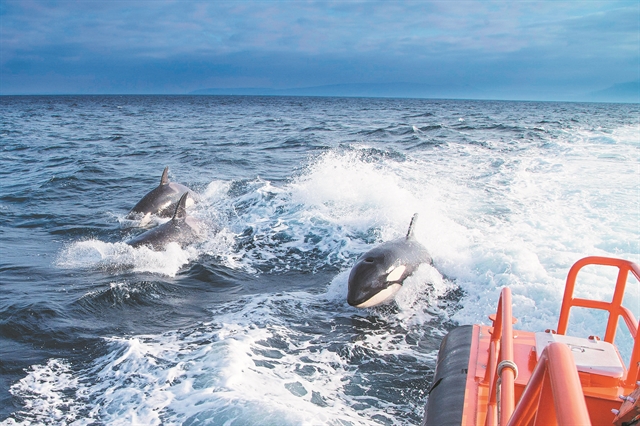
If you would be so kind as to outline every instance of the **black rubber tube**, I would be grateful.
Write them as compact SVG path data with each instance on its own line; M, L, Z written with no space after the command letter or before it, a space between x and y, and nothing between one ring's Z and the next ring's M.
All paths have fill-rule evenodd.
M459 326L447 334L441 343L433 383L429 391L422 426L452 426L461 424L464 405L464 400L471 347L473 325Z

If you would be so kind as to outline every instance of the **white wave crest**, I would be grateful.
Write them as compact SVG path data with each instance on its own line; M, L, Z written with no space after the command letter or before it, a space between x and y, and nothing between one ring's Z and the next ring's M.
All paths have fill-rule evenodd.
M166 275L173 277L183 265L187 264L198 256L197 250L192 247L182 248L176 243L170 243L161 251L155 251L143 246L135 248L125 243L109 243L93 239L70 244L59 256L56 263L58 267L85 269L98 268L112 270L132 270L136 272L148 272Z

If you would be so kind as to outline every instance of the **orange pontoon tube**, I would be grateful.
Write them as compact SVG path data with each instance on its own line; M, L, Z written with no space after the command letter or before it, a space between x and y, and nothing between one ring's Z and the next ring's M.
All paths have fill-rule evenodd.
M575 262L568 274L557 330L538 332L514 330L510 288L502 289L496 313L490 316L492 326L476 325L459 327L451 331L443 340L440 348L434 381L429 392L423 426L467 425L595 425L640 426L640 392L639 381L640 345L638 335L638 322L631 311L621 305L630 272L640 284L640 268L635 263L624 260L604 257L588 257ZM587 265L616 267L618 271L614 293L611 302L573 297L578 272ZM595 336L579 337L566 335L571 311L574 307L607 311L608 317L604 340ZM629 364L625 366L614 342L618 324L622 317L634 342Z

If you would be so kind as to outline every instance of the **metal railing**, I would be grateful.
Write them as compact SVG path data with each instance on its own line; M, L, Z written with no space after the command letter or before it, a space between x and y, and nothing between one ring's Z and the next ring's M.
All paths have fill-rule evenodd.
M496 315L491 317L493 324L489 349L488 379L489 387L489 395L485 426L532 424L537 425L578 424L587 426L591 424L574 359L568 347L562 343L553 343L547 346L540 358L520 400L515 407L515 382L518 370L513 357L513 324L511 292L509 288L502 288Z
M513 357L513 322L510 288L502 288L496 314L490 317L493 323L489 348L489 361L485 378L489 388L485 426L530 424L537 425L572 424L591 425L590 419L574 358L568 346L558 342L549 344L543 352L516 407L514 388L518 370ZM558 334L566 334L571 307L579 307L606 310L609 314L604 340L613 344L619 318L623 318L634 340L633 352L624 385L636 384L640 360L640 339L636 339L638 332L638 322L630 311L622 306L622 302L629 271L640 281L640 268L635 263L619 259L600 257L587 257L576 262L569 271L557 329ZM577 274L586 265L601 265L618 267L619 270L612 302L607 302L573 297Z
M514 387L517 371L517 367L513 358L513 324L511 292L509 288L502 288L495 317L490 317L493 321L493 328L491 335L488 370L489 386L489 399L487 409L486 426L494 426L498 424L505 425L513 412L515 403Z
M509 426L530 425L538 426L565 425L573 425L590 426L591 422L574 359L570 349L566 344L556 342L550 344L545 348L517 405L508 423Z
M566 334L571 308L576 307L604 310L610 312L605 333L604 341L614 344L615 335L620 317L622 317L634 341L630 362L623 384L627 386L635 385L638 380L638 364L640 360L640 339L636 339L638 332L638 322L630 310L622 306L628 275L630 271L640 283L640 269L636 263L620 259L594 256L584 258L575 263L571 268L568 275L557 330L557 334ZM578 272L587 265L613 266L619 268L614 294L611 302L599 301L573 297L576 280Z

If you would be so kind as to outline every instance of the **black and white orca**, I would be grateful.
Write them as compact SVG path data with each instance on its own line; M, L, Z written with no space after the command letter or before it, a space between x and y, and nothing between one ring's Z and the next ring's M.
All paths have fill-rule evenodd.
M347 301L349 305L361 308L372 307L390 301L401 287L405 279L410 276L422 263L432 263L432 259L425 247L414 238L414 228L417 218L417 212L412 219L406 237L400 238L383 243L360 256L353 267L349 275Z
M131 209L127 216L130 220L140 218L142 224L149 222L149 216L153 214L162 217L171 217L174 213L178 202L182 195L188 193L187 204L187 208L196 202L196 195L187 187L181 184L169 181L168 176L168 165L162 173L160 185L148 193Z

